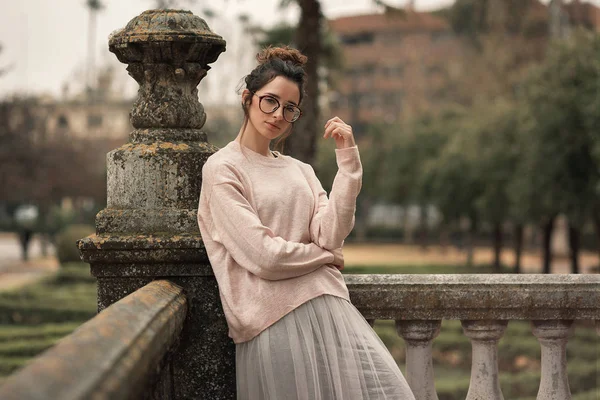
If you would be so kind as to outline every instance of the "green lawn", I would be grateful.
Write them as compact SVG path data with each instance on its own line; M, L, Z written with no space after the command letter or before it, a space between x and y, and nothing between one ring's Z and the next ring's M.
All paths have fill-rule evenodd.
M0 380L24 365L33 357L46 349L96 314L96 290L94 278L89 275L89 265L80 263L74 263L63 266L58 274L33 285L10 292L0 292ZM540 349L528 322L511 321L499 345L500 380L504 396L508 399L534 400L538 389L540 374L539 362ZM440 334L433 343L436 386L440 400L465 399L469 384L471 347L468 339L463 335L460 321L444 321ZM579 323L568 345L568 372L574 400L599 400L600 394L596 388L600 385L600 341L591 324ZM345 269L346 273L494 273L490 266L467 267L430 265L426 266L404 266L390 267L352 266ZM375 329L403 370L405 360L404 341L396 334L393 321L377 321Z
M63 266L57 274L32 285L15 290L0 292L0 376L7 376L24 365L33 357L50 347L63 337L69 334L84 322L96 315L96 290L95 279L89 274L89 265L81 263L73 263Z

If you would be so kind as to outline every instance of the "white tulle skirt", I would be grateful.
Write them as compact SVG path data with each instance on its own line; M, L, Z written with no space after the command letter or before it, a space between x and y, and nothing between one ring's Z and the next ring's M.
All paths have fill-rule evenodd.
M313 299L294 310L250 341L236 345L237 400L342 400L378 399L415 400L412 392L392 356L379 338L360 313L350 302L337 297L326 295Z

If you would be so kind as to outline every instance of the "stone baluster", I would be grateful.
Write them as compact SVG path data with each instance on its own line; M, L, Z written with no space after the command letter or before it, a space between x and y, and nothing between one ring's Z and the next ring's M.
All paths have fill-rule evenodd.
M434 381L434 374L432 358L432 341L439 333L441 325L441 321L408 321L396 320L396 329L399 335L405 340L406 346L406 379L417 400L437 400L438 397L435 390Z
M461 321L465 335L471 340L472 346L472 361L470 385L466 400L504 400L500 387L498 375L498 358L497 345L506 328L508 321L488 320L479 320L475 321Z
M567 371L566 348L568 339L572 331L572 325L573 321L559 320L545 320L543 321L533 321L533 333L537 338L541 346L541 379L538 393L537 400L566 400L571 399L571 395L569 385Z

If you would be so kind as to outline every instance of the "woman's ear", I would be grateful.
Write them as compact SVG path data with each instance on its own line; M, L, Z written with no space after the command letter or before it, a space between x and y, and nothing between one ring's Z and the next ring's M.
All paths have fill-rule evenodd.
M251 92L247 89L243 89L241 96L242 104L243 106L248 99L250 95L251 97Z

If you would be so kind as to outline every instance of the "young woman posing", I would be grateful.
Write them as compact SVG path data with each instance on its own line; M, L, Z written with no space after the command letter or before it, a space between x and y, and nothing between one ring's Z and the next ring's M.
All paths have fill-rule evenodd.
M245 79L246 87L241 96L245 119L237 138L209 158L204 167L198 214L199 227L217 280L230 335L236 344L237 397L250 400L312 399L414 399L409 387L393 359L377 335L349 300L348 291L340 270L345 266L341 246L353 227L356 199L361 187L362 167L351 127L335 116L325 124L323 137L335 139L338 169L329 198L309 165L270 149L271 141L278 139L278 144L290 134L294 123L301 115L300 106L304 94L306 57L296 50L287 48L266 48L258 57L259 64Z

